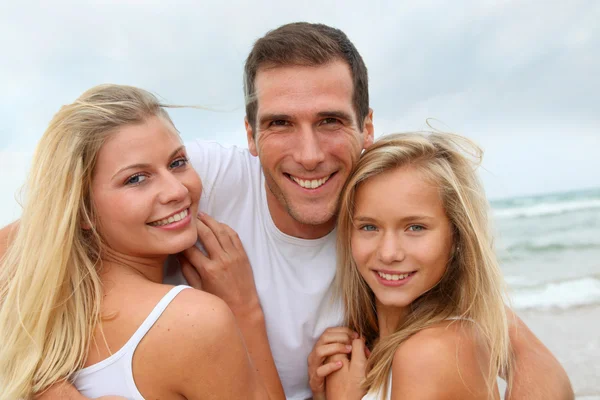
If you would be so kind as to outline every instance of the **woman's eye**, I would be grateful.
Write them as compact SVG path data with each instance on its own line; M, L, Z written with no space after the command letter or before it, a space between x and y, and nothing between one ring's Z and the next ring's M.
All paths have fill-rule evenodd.
M363 225L363 226L359 228L364 231L375 231L378 229L373 225Z
M423 226L419 225L412 225L407 229L410 231L415 232L419 232L425 229Z
M136 185L141 183L146 180L147 177L145 175L139 174L137 175L135 175L127 179L125 183L127 185Z
M188 163L188 159L186 158L180 158L176 160L175 160L171 163L170 168L176 168L184 166Z

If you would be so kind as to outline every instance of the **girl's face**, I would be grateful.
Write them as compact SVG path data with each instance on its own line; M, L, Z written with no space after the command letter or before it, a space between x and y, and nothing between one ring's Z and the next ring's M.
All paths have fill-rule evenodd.
M389 171L364 181L356 191L354 219L354 226L351 236L352 254L360 273L375 294L379 306L405 308L420 296L438 283L445 272L453 243L452 226L445 212L438 187L424 178L422 173L413 167L407 166Z
M202 187L199 177L188 162L185 150L172 125L159 117L151 117L141 124L125 126L110 136L99 152L92 182L92 198L96 216L97 228L110 250L127 257L155 258L179 252L193 245L197 239L195 219Z

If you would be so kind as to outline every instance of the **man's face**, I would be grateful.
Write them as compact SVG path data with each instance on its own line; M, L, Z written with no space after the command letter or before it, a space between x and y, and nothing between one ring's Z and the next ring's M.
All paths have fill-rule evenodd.
M323 236L333 228L338 200L342 188L361 151L373 142L372 110L364 121L358 121L352 104L353 84L349 66L340 60L320 66L287 66L259 69L255 81L258 105L255 133L246 120L249 149L253 155L259 156L266 180L269 208L275 224L283 232L297 237L312 238Z

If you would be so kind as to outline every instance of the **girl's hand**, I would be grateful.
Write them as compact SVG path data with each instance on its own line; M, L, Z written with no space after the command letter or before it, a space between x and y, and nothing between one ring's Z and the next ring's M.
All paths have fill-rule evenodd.
M308 364L309 382L313 395L313 400L325 400L325 377L341 368L343 364L341 360L337 359L328 360L329 356L340 355L348 361L347 355L353 350L351 344L353 339L357 338L358 334L347 328L343 327L331 327L324 332L314 346L308 358Z
M364 343L364 339L353 339L352 345L351 360L345 359L338 356L334 356L331 361L341 361L343 365L338 371L329 375L326 381L326 398L332 400L340 399L349 400L361 400L366 392L361 386L366 374L367 357L369 352Z

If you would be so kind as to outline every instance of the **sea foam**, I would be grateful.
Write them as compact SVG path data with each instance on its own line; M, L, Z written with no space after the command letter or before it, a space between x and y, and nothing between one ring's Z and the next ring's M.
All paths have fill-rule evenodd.
M593 277L582 278L560 282L554 282L531 287L522 287L517 290L513 290L509 293L513 308L522 310L529 309L567 309L576 307L600 304L600 279Z

